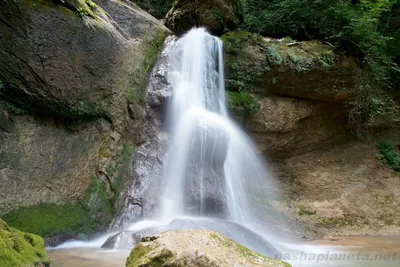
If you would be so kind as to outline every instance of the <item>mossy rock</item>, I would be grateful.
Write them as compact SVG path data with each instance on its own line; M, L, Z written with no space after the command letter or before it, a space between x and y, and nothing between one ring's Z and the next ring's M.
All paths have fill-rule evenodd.
M209 230L182 230L180 231L171 231L163 233L158 236L143 239L131 252L126 262L126 267L147 267L151 266L156 267L160 266L179 267L191 266L214 267L246 266L285 267L290 267L291 265L285 262L276 260L262 255L251 250L220 234Z
M14 228L9 227L5 222L0 219L0 265L5 267L10 266L19 266L23 267L38 266L50 266L50 260L47 254L44 244L44 240L39 236L34 234L26 233L20 231Z
M289 39L279 39L266 38L259 35L243 31L229 32L222 36L226 51L227 83L228 90L235 91L245 91L263 95L276 94L330 102L342 103L351 101L355 96L355 84L360 71L356 63L352 58L339 55L334 52L333 48L318 41L296 41Z
M43 203L35 206L21 208L10 212L1 218L8 223L8 224L21 230L31 232L37 234L46 238L61 235L73 236L81 233L86 234L92 234L96 226L96 223L82 206L78 204L74 205L60 205Z

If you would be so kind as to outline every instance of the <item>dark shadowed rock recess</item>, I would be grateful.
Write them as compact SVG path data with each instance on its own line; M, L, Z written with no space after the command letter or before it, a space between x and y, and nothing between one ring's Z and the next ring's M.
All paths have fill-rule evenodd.
M243 20L242 8L240 2L236 0L214 0L216 1L208 0L178 0L166 16L165 25L170 29L177 34L181 34L189 30L195 26L205 26L211 33L219 35L230 30L235 30Z

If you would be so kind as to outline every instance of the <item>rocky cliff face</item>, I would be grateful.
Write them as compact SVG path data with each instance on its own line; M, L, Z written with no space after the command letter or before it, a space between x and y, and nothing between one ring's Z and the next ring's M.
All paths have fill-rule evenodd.
M120 192L129 182L132 171L132 155L136 145L142 142L142 124L144 119L145 93L148 74L156 60L168 31L161 23L128 1L45 1L24 1L2 1L0 7L0 52L0 99L1 103L0 124L1 149L0 154L0 183L7 186L0 187L0 215L17 226L28 230L31 226L21 222L32 220L31 225L40 224L39 220L61 209L64 217L74 217L78 220L83 220L79 229L73 225L53 225L48 229L31 229L42 235L89 233L89 229L105 226L123 203L119 200ZM23 207L28 207L33 212L26 213ZM30 215L21 219L21 213ZM91 215L82 217L87 212ZM40 217L33 218L33 213Z
M228 98L230 106L235 116L254 138L259 145L262 152L270 155L283 157L308 151L345 139L347 134L347 121L346 106L356 94L355 85L359 70L352 59L335 54L330 46L314 41L299 42L291 40L266 38L246 32L230 32L222 36L226 50Z
M228 93L229 104L234 117L253 138L263 154L268 155L271 170L280 183L283 199L273 204L276 209L300 222L305 226L303 235L314 236L349 234L391 234L399 232L399 216L397 216L399 196L395 186L398 182L398 174L394 173L379 159L377 145L382 139L397 140L398 129L377 131L364 142L354 137L349 128L348 111L358 93L355 87L360 70L352 59L338 55L327 45L314 41L299 42L293 40L264 38L247 32L231 32L222 36L226 50Z

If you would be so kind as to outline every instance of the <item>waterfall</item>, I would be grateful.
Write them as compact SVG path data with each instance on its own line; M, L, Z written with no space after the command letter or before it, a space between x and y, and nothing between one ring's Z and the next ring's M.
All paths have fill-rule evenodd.
M159 199L159 208L161 219L165 220L180 216L215 217L229 220L244 225L268 224L264 219L269 200L275 192L272 182L262 160L258 157L255 147L249 139L235 124L229 117L226 106L225 94L223 45L220 39L209 34L202 27L190 31L181 38L170 44L171 62L168 78L174 91L168 107L167 121L171 139L165 162L164 184L165 194Z
M133 199L140 198L142 219L137 222L137 206L127 208L122 217L124 231L113 235L107 234L98 241L79 245L94 246L105 241L102 247L117 249L127 249L135 245L140 236L156 234L169 230L188 229L209 229L225 235L257 252L273 257L280 253L272 233L276 231L271 220L272 202L277 199L276 189L265 166L264 160L258 156L257 149L246 135L230 118L226 107L223 44L220 39L211 35L204 28L195 28L179 39L170 37L159 62L168 61L161 70L153 70L152 79L156 79L158 73L167 73L167 85L172 94L169 99L165 122L169 137L167 147L161 160L157 160L159 155L147 154L141 151L136 171L143 179L140 186L134 185L129 192ZM152 86L151 80L149 93L159 90L160 86ZM162 174L156 162L161 161L164 169ZM143 149L149 148L153 151L151 144L146 143ZM78 246L75 242L63 246ZM160 101L152 96L155 103Z

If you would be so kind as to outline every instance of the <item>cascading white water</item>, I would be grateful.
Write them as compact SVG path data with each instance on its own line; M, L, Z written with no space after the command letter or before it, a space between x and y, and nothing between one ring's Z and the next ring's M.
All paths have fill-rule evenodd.
M259 219L264 217L268 199L273 192L272 184L262 161L257 155L256 149L246 136L230 119L227 113L225 97L223 45L221 40L207 33L204 28L193 29L172 45L170 52L173 54L169 79L174 90L173 96L169 104L168 117L170 128L171 143L166 157L165 184L166 191L165 196L160 199L160 207L162 211L162 220L184 215L217 217L226 219L245 225L256 225L257 221L265 226L266 222Z
M154 234L168 230L183 229L210 229L221 233L254 250L272 257L277 256L276 242L269 243L275 240L269 229L272 224L270 220L271 206L270 200L276 200L276 192L262 159L258 157L256 148L251 141L234 123L229 117L226 106L225 95L223 45L221 40L207 33L204 28L193 29L180 39L170 39L163 53L168 55L168 81L174 93L169 101L166 122L169 134L169 148L163 160L165 170L161 184L151 184L143 197L159 195L157 207L144 215L143 220L133 223L122 232L103 237L99 242L112 243L108 248L123 249L135 244L132 233L136 236ZM98 242L93 241L85 246L97 246Z

